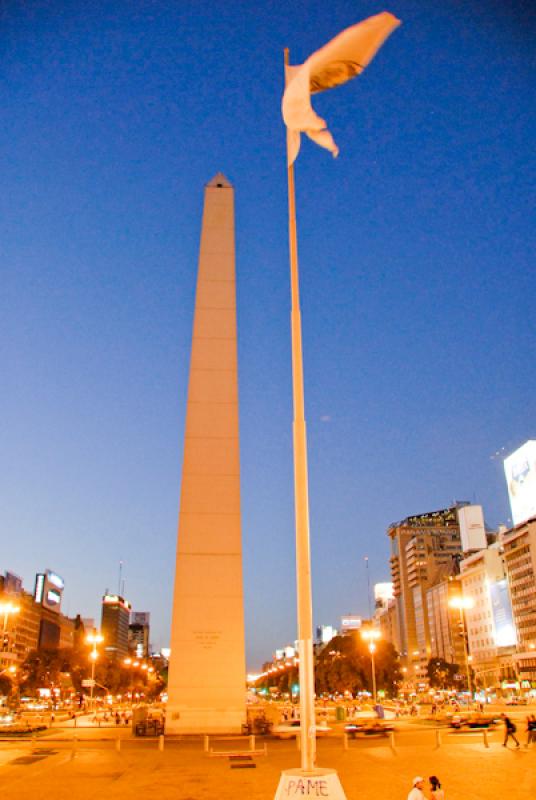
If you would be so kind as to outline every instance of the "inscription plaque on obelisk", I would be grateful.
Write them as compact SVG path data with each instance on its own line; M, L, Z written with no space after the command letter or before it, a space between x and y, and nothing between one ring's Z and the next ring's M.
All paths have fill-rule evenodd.
M224 175L219 174L206 185L199 259L186 418L169 670L166 733L201 733L240 732L245 719L245 662L240 496L234 214L234 190Z

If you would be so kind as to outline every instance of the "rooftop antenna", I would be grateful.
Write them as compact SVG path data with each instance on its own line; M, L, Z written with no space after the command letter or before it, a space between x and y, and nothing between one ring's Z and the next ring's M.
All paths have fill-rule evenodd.
M122 578L122 574L123 562L121 559L119 562L119 569L118 590L118 595L121 596Z

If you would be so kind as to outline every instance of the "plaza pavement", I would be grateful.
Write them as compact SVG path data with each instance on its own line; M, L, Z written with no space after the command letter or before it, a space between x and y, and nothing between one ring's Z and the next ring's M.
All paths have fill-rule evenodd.
M274 797L281 770L299 766L299 753L294 740L255 739L259 750L267 743L267 755L258 755L248 762L235 762L226 757L211 757L204 752L202 738L166 739L163 752L158 750L158 740L132 737L129 729L99 728L77 729L75 748L72 728L54 728L32 741L0 741L0 797L21 800L34 800L42 795L59 800L157 800L270 800ZM522 748L502 748L502 728L489 735L489 748L484 747L482 734L443 734L438 748L435 730L421 725L405 725L396 733L394 751L388 739L350 741L345 751L340 728L329 737L318 741L318 765L337 769L348 800L406 800L414 775L438 775L444 786L447 800L487 800L498 797L514 800L526 800L536 797L536 746L522 747L526 739L522 725L518 725ZM247 749L249 741L236 742L211 740L210 745L215 751ZM237 763L254 763L255 767L236 767Z

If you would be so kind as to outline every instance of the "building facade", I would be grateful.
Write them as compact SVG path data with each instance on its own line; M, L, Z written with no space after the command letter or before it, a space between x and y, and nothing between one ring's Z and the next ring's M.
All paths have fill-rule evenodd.
M516 643L516 637L512 619L512 613L501 543L499 541L486 548L468 556L460 564L461 573L462 595L470 601L470 606L465 611L467 635L472 667L477 683L484 688L497 686L501 681L511 679L513 675L513 655Z
M2 668L21 665L32 651L43 650L69 649L74 646L76 622L60 612L61 601L56 601L54 585L48 585L45 575L54 573L48 572L36 575L36 588L32 594L23 589L21 579L14 580L15 576L10 573L0 576L0 604L7 604L16 610L11 613L3 615L3 636L0 645L0 663Z
M124 598L118 595L113 595L105 594L102 600L101 633L103 637L103 648L107 656L114 660L118 660L128 655L129 618L130 620L131 605Z
M517 652L514 657L517 676L524 688L536 688L536 520L535 516L505 533L503 540L503 555L508 581L512 606L513 618L517 636Z
M427 663L431 656L431 640L426 593L429 588L456 573L462 552L457 510L466 503L449 508L409 517L390 526L387 532L391 540L391 571L394 590L396 621L395 646L399 652L403 666L409 679L425 681Z
M150 612L131 612L128 634L128 646L129 652L140 658L144 658L149 656Z
M429 623L430 639L430 658L440 658L450 663L458 664L463 672L465 658L465 653L463 643L464 630L460 625L459 611L450 605L453 599L459 597L462 592L460 580L452 576L427 589L426 594L427 614Z

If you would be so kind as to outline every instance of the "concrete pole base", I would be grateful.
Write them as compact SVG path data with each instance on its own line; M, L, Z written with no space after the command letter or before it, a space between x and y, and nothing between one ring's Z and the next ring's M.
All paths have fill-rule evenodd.
M297 768L283 771L280 780L274 800L291 800L295 798L327 798L327 800L347 800L336 771L332 769L318 768L308 771Z

